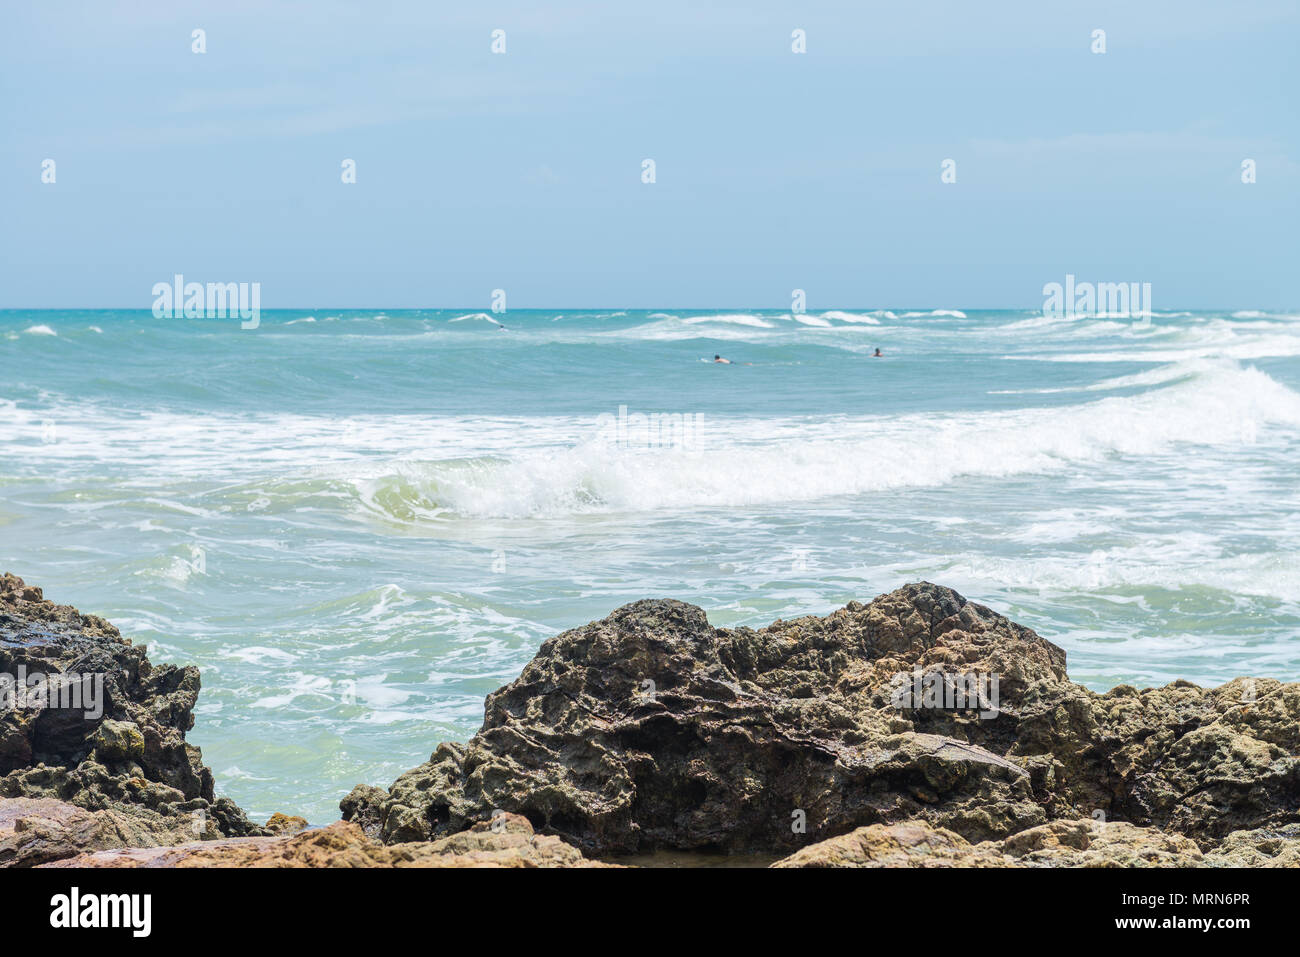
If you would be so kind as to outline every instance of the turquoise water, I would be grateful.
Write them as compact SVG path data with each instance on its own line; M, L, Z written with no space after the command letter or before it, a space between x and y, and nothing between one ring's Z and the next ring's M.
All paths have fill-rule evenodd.
M384 784L427 757L438 740L463 739L479 726L484 695L515 676L545 638L640 597L672 596L700 604L718 626L828 611L921 578L941 582L1016 618L1067 649L1072 677L1100 690L1118 683L1219 682L1244 673L1300 680L1300 481L1300 314L1157 312L1149 325L1126 319L1049 319L1034 311L783 312L512 311L495 319L462 311L289 311L264 313L255 331L228 320L158 320L146 311L0 311L0 566L44 587L50 597L107 617L160 661L199 664L205 681L193 733L223 790L261 819L278 809L333 820L338 798L358 782ZM637 415L674 416L645 429Z

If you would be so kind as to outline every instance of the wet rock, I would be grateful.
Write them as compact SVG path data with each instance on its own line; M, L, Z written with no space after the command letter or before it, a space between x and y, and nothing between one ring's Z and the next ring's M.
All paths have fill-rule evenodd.
M186 742L200 685L197 668L150 664L144 649L130 644L105 620L45 600L41 590L8 573L0 577L0 799L22 799L63 804L91 813L71 816L59 812L21 833L9 835L9 863L25 863L60 848L78 851L115 841L138 845L173 843L196 837L215 837L261 833L231 800L215 797L211 771L203 765L200 750ZM14 842L34 848L38 830L45 850L16 852Z

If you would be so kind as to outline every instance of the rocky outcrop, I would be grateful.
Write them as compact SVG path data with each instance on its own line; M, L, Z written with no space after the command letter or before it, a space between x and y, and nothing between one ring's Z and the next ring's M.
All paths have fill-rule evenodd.
M589 857L676 852L747 854L786 867L1300 866L1300 685L1246 677L1209 690L1182 681L1142 692L1124 685L1101 695L1067 680L1065 652L1033 632L943 587L921 582L830 614L776 622L763 629L711 627L702 609L669 599L638 602L546 641L520 677L488 697L482 729L465 744L446 743L387 789L360 785L341 802L344 821L319 830L285 813L256 828L232 801L215 797L211 773L186 739L199 686L197 669L153 665L106 621L44 600L39 590L8 574L0 579L0 866L175 867L554 867L591 865Z
M8 573L0 578L0 823L0 866L30 864L96 847L136 846L261 833L231 800L215 797L212 773L203 765L199 749L185 741L200 683L197 668L150 664L144 649L130 644L105 620L44 600L41 590Z
M516 815L499 815L496 819L439 841L386 846L367 837L356 824L344 822L286 837L261 837L191 843L175 847L102 851L64 859L47 866L89 868L193 868L216 867L243 868L460 868L464 867L515 868L598 867L610 866L585 859L579 851L554 837L536 835L526 819Z
M778 621L761 630L712 628L699 608L672 600L640 601L546 642L518 679L488 697L483 727L467 744L441 744L427 763L403 775L387 791L361 786L342 802L344 816L387 843L424 842L466 830L500 810L524 815L539 830L601 855L668 849L740 852L795 851L831 839L819 852L823 859L984 858L997 864L1092 866L1106 862L1197 863L1234 838L1272 860L1288 860L1290 825L1300 823L1300 685L1244 678L1212 690L1182 682L1142 692L1125 685L1100 695L1067 680L1064 651L1030 631L944 587L922 582L825 616ZM997 677L996 693L949 705L953 687L974 676ZM910 687L938 689L937 701L899 693ZM1251 843L1239 835L1249 830L1275 836Z
M488 697L484 727L466 746L442 745L428 763L401 777L377 806L372 791L348 796L344 814L375 825L386 842L423 840L464 829L498 809L523 814L539 828L594 853L607 854L667 848L737 852L791 849L865 822L923 819L977 839L1011 833L1046 821L1027 770L964 736L930 733L888 705L887 679L922 653L940 654L945 634L981 635L970 663L1009 671L1016 689L1063 674L1064 654L1048 642L944 591L919 594L915 603L893 595L865 607L855 604L824 619L809 617L760 629L713 629L700 608L669 600L636 602L599 621L548 640L516 681Z

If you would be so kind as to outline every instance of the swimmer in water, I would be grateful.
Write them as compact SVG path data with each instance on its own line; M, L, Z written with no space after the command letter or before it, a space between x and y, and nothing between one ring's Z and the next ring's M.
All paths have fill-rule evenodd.
M731 360L723 358L720 355L716 354L713 358L713 362L721 364L731 364Z
M879 347L876 347L875 351L872 357L884 357Z

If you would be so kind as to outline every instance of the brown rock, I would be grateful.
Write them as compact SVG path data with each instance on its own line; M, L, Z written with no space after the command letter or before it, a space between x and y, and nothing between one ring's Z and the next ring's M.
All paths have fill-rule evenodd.
M0 799L0 867L30 867L93 850L127 846L151 846L187 840L205 833L215 837L211 824L176 816L161 815L148 809L127 806L92 811L53 799Z
M200 868L204 867L261 868L481 867L502 868L601 867L606 865L586 860L579 851L553 837L535 835L526 818L507 814L488 824L437 842L386 846L366 837L358 825L342 822L290 836L241 838L192 843L174 847L103 851L60 860L49 867L116 868Z
M264 826L264 830L275 836L291 836L306 830L310 826L307 820L299 816L290 816L277 812L267 822Z
M904 867L915 868L952 867L1184 867L1202 865L1202 855L1196 843L1185 837L1122 823L1104 823L1089 818L1067 821L1056 821L1017 833L1003 840L970 844L952 832L915 823L860 828L846 835L820 842L776 863L773 867Z
M775 863L772 867L785 868L896 867L945 867L962 866L981 867L994 866L1003 863L987 852L980 852L956 833L921 823L902 823L889 825L872 825L856 829L850 833L819 842Z

